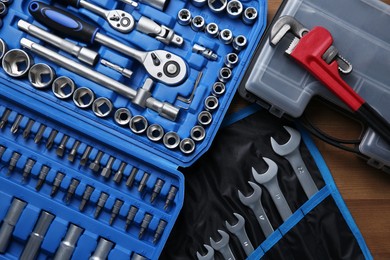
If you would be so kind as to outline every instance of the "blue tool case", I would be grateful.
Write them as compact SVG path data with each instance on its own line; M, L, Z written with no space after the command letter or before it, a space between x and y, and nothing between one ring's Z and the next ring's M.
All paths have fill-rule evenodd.
M178 167L189 166L208 150L242 78L266 25L266 0L217 1L146 1L134 2L129 0L31 1L2 1L2 27L0 31L2 67L0 75L0 259L130 259L157 259L161 253L184 202L184 178ZM88 22L88 26L78 21L79 17Z

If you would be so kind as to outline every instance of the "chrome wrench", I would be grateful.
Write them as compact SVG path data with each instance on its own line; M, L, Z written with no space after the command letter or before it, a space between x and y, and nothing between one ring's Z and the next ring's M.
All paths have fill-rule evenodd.
M227 229L238 238L241 244L241 245L245 252L247 256L250 256L254 250L254 248L249 238L245 229L245 219L240 214L236 213L234 213L234 215L237 219L238 220L236 224L232 225L227 221L225 223Z
M222 254L225 260L234 260L236 259L233 254L229 245L229 236L225 231L219 230L218 231L222 238L218 241L217 242L215 241L210 237L210 243L213 248L218 251Z
M214 260L214 250L211 246L204 244L205 249L206 247L207 253L204 255L203 255L198 252L196 253L197 257L198 260Z
M167 85L177 85L181 83L187 78L188 72L186 62L180 57L164 50L157 50L146 52L135 49L99 32L99 28L82 20L76 16L66 11L46 4L38 1L32 1L29 6L29 11L35 19L49 27L61 33L65 36L74 38L74 39L88 43L92 43L96 42L113 49L123 54L135 59L141 63L152 78Z

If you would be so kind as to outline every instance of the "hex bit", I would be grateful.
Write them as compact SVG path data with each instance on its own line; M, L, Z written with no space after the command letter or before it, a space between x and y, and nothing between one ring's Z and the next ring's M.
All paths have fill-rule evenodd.
M50 134L49 136L46 144L46 148L49 150L51 149L54 143L56 137L58 133L58 131L53 129Z
M11 110L7 108L3 113L2 117L0 121L0 129L3 129L6 124L7 124L10 113L11 115Z
M76 158L78 150L81 144L81 142L77 140L76 140L72 147L70 152L68 156L68 159L70 162L74 162L75 158Z
M23 132L23 138L26 139L28 138L31 132L33 126L35 122L34 120L30 119L29 120L25 129Z
M123 177L125 169L127 165L125 162L121 162L120 166L118 170L115 174L113 178L113 181L118 184L120 183Z
M36 135L34 139L34 142L37 144L39 144L42 139L44 132L46 129L46 125L42 125L44 124L40 125L40 126Z
M85 166L89 159L89 156L93 148L91 146L87 146L81 157L80 161L80 165L83 166Z
M131 206L129 210L128 214L126 218L125 230L127 231L129 227L132 223L139 209L137 207L133 206Z
M72 179L71 184L69 185L65 199L65 203L68 204L69 204L73 196L74 195L77 188L80 183L81 182L77 179Z
M54 197L58 191L63 180L65 176L65 174L60 172L58 172L53 182L52 189L50 195L52 197Z
M36 259L37 256L42 243L47 232L51 224L55 217L55 216L45 211L42 211L36 224L33 231L30 236L25 247L24 248L22 253L19 259L22 260L27 260Z
M103 192L102 192L98 200L96 208L94 215L95 220L97 218L98 218L101 212L104 207L104 206L106 203L109 196L107 193Z
M99 260L108 259L108 256L111 250L114 245L112 242L103 238L100 238L97 246L93 254L89 259L90 260Z
M107 179L110 177L112 171L112 167L116 159L114 158L116 157L110 156L109 160L108 161L106 166L102 169L101 176Z
M157 179L157 180L154 187L150 200L151 203L154 203L155 200L160 193L165 183L165 181L161 179Z
M116 199L116 200L111 211L111 217L109 223L110 227L111 226L117 217L120 211L120 210L124 203L122 200L118 199Z
M7 148L3 146L0 145L0 161L2 157Z
M9 175L7 176L11 175L12 172L16 166L17 163L21 156L19 153L15 152L14 152L11 158L9 163L7 175Z
M126 186L129 188L131 188L132 187L135 180L135 178L139 170L138 168L134 167L133 168L126 182Z
M35 188L37 192L38 191L42 188L42 187L50 170L51 169L47 166L43 165L38 176L38 180Z
M148 178L149 180L150 174L146 172L145 172L140 182L138 189L138 190L141 194L144 190L147 184Z
M54 260L69 260L71 259L76 246L76 244L82 234L84 230L84 229L77 226L78 225L70 224L67 230L67 232L64 238L61 242L59 246L53 259Z
M88 184L83 194L82 199L80 204L79 209L81 212L84 211L86 205L90 199L90 198L92 194L95 189L95 188L89 185Z
M165 220L160 220L157 228L154 235L153 242L155 245L157 242L161 237L166 227L167 223Z
M6 252L8 245L11 240L13 232L15 228L15 226L27 204L27 203L16 198L15 197L12 201L10 208L9 208L0 228L0 254L4 254Z
M100 162L104 154L102 151L99 151L94 160L89 166L90 169L95 172L99 172L98 171L100 168Z
M22 177L22 182L25 182L28 178L31 173L32 169L34 166L36 162L36 161L32 159L28 159L24 167Z
M23 115L19 114L18 114L15 120L15 121L12 126L10 131L11 131L12 134L16 134L18 132L20 125L21 122L23 118Z
M56 151L57 156L59 157L63 157L66 150L67 141L68 142L70 137L66 135L64 135Z
M172 185L167 196L166 201L164 206L164 210L167 211L170 205L175 198L177 193L178 189L177 187Z
M151 214L147 213L146 213L142 221L140 230L139 235L139 239L143 239L142 238L144 234L148 228L151 221L153 217Z

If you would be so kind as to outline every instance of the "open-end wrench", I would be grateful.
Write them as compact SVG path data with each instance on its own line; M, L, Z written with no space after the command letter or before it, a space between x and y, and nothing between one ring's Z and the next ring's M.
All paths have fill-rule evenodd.
M78 17L66 11L50 5L37 1L32 1L29 6L29 11L35 19L49 27L59 32L64 36L88 43L92 43L96 42L113 49L123 54L135 59L141 63L152 78L167 85L177 85L181 83L187 78L188 70L186 62L180 57L174 54L164 50L157 50L146 52L135 49L99 32L98 27L82 20Z
M241 244L241 245L245 252L247 256L251 255L254 250L254 248L249 238L245 229L245 219L240 214L236 213L234 213L234 214L237 219L238 220L236 224L232 225L227 221L225 221L226 229L227 227L228 231L235 235L239 240Z
M218 229L218 233L221 235L222 239L216 242L210 237L210 243L213 248L218 251L222 254L225 260L235 260L235 258L233 254L229 245L229 236L225 231L219 230Z
M270 194L272 199L274 202L281 217L285 221L293 214L280 188L279 183L277 178L278 168L277 164L273 161L267 158L262 158L268 165L268 169L264 174L260 174L252 167L252 173L254 178L258 183L263 185L267 189Z
M135 25L135 21L132 15L122 10L107 10L89 2L84 0L60 0L60 2L70 5L77 8L84 8L106 19L112 28L122 33L128 33L133 30Z
M211 246L204 244L205 249L206 247L207 253L206 255L202 255L198 252L196 253L197 257L198 260L214 260L214 250Z
M274 230L266 214L263 206L261 202L262 190L258 185L252 182L248 182L251 187L253 188L254 192L246 198L241 192L242 191L238 191L239 198L241 202L252 210L256 217L265 236L267 237L271 235L274 231Z
M278 144L275 139L271 138L271 144L273 149L275 153L286 158L288 160L292 167L304 191L308 198L311 198L314 194L318 192L318 189L307 168L302 158L299 148L301 141L301 134L296 130L287 126L283 126L290 135L290 139L286 144L282 145Z

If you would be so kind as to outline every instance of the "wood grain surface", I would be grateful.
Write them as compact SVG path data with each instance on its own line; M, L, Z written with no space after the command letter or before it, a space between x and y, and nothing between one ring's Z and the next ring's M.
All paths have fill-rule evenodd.
M351 213L362 233L375 259L390 259L390 175L367 165L365 161L359 158L355 155L341 150L315 139L315 141L334 177L336 183ZM314 124L333 136L351 139L359 136L361 132L361 128L359 124L337 113L321 102L313 100L307 108L308 115L312 120ZM268 21L271 21L282 1L280 0L268 0ZM240 98L236 96L233 106L234 110L247 104ZM384 0L385 3L390 4L390 0Z

